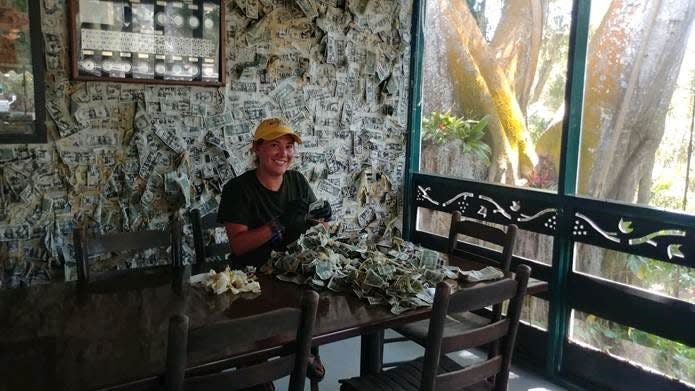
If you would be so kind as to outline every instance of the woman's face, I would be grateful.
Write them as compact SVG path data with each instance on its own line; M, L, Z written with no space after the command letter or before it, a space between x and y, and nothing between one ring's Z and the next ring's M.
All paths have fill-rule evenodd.
M276 176L283 175L287 170L292 162L295 151L294 140L289 134L269 141L263 141L262 143L254 145L254 150L258 158L258 170L265 174Z

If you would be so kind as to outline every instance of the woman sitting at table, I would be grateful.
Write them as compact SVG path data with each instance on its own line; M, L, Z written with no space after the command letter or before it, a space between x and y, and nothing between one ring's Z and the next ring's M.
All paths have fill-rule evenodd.
M307 219L310 204L317 200L308 182L300 172L289 169L295 153L295 143L302 143L301 139L282 119L270 118L262 121L256 129L252 149L255 156L256 168L248 171L225 184L218 212L218 221L224 224L232 251L233 264L237 266L259 266L268 261L271 249L280 249L299 238L310 226L313 222L330 219L331 215L330 203L326 202Z
M225 184L218 212L218 221L224 224L232 251L231 259L234 266L260 266L268 260L272 249L282 249L288 244L294 241L314 223L330 219L332 213L328 201L308 216L310 204L317 200L308 182L300 172L289 169L295 155L295 143L302 143L301 138L282 120L275 118L262 120L256 129L251 149L255 155L256 168L248 171ZM311 349L316 358L310 361L308 375L313 380L320 380L325 373L315 349Z

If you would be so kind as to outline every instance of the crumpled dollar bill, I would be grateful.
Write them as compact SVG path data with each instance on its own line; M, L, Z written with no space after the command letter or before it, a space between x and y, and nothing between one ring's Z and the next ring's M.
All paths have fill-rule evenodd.
M456 279L460 272L458 267L444 266L442 260L437 252L420 247L396 237L389 243L379 242L378 244L368 243L365 238L357 233L350 235L336 231L339 223L326 225L320 224L311 228L284 252L273 252L269 261L264 267L264 271L275 274L278 279L299 284L306 284L318 288L325 288L337 292L350 292L373 305L389 305L392 313L399 314L409 309L431 305L433 300L432 295L427 290L446 278Z
M211 292L219 295L228 291L234 294L249 292L254 293L261 293L260 285L254 274L248 274L240 270L230 270L228 265L225 270L218 273L212 269L209 272L192 276L190 280L191 284L201 286L208 288Z
M500 279L504 277L504 273L499 269L492 266L488 266L480 270L461 271L461 275L465 278L464 279L470 282L476 282Z

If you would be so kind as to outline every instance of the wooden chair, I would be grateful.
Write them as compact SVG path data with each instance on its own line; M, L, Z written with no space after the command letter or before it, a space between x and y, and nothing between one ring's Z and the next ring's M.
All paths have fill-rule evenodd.
M316 292L307 290L304 295L301 308L284 308L261 314L229 321L198 329L189 329L189 319L184 315L175 315L170 319L169 334L164 382L167 391L222 390L237 390L273 381L290 374L289 391L303 391L307 366L319 296ZM251 361L248 366L240 365L236 369L208 374L184 377L184 374L188 359L194 360L219 351L219 349L232 346L238 349L261 350L282 346L280 357L267 361Z
M193 266L193 274L203 273L212 269L219 271L223 269L228 263L224 262L207 262L208 257L217 257L224 256L232 252L229 243L209 243L206 234L207 230L219 227L224 227L224 225L217 222L217 213L213 212L201 217L199 209L192 209L189 213L192 226L196 258L196 262ZM315 380L311 380L310 385L311 391L319 391L319 381ZM319 350L318 346L313 346L310 353L315 357L319 357Z
M94 256L107 253L136 250L142 250L160 247L171 247L170 258L171 265L175 267L181 267L183 263L182 258L182 229L180 221L176 218L164 231L153 230L134 232L112 232L101 235L88 236L86 227L78 227L73 232L73 236L77 268L78 282L83 283L90 282L89 259ZM120 273L114 272L112 273L102 273L95 279L107 279Z
M217 213L215 212L202 216L199 209L192 209L189 214L192 226L195 252L195 258L194 273L200 273L206 271L215 265L206 265L208 257L220 257L225 256L231 252L230 243L209 243L206 234L208 230L220 227L224 227L224 225L217 222Z
M459 246L459 236L461 235L493 244L502 247L501 257L497 260L493 259L487 259L483 262L499 268L505 271L509 271L513 254L513 250L518 229L514 224L507 225L506 230L481 223L477 221L468 219L464 220L460 212L457 211L452 214L448 243L448 255L451 262Z
M448 248L449 261L452 261L458 248L458 242L459 234L503 247L501 257L498 261L488 259L487 263L509 273L517 231L517 225L508 225L506 231L471 220L463 220L459 211L453 213L450 228ZM445 328L450 333L482 326L491 322L495 322L502 318L502 305L495 305L489 318L472 312L452 313L445 322ZM411 340L424 347L427 341L428 327L428 321L424 320L393 328L394 330L405 337L388 338L384 340L384 344ZM494 356L499 346L494 344L489 347L489 355ZM399 362L393 363L384 363L384 367L396 366Z
M448 248L448 256L450 261L454 260L458 247L460 235L496 245L502 248L501 256L498 260L492 259L487 259L484 263L500 268L503 272L508 273L510 270L514 246L518 230L517 226L513 224L508 225L505 232L503 229L484 224L480 222L472 220L463 220L460 212L457 211L452 214L449 237ZM477 326L498 321L502 315L502 309L501 305L495 305L492 309L491 317L489 318L471 312L459 313L453 313L451 317L468 326ZM497 346L492 345L490 349L497 349ZM494 350L489 355L495 355Z
M522 303L530 274L530 268L525 265L519 265L514 279L506 278L492 282L477 284L451 295L449 286L444 282L438 284L435 296L424 357L399 365L392 369L374 374L342 380L341 391L396 390L472 390L483 389L506 390ZM509 299L509 310L505 318L486 325L451 334L446 328L447 313L466 312L492 305L501 304ZM502 348L499 354L463 368L444 354L490 344L498 340ZM494 376L494 382L487 381Z

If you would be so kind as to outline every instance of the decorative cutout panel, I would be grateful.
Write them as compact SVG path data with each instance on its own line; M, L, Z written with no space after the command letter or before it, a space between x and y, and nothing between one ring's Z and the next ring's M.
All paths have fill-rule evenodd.
M414 196L417 206L451 213L458 210L465 217L504 225L515 224L521 229L553 236L557 229L557 209L548 204L525 197L525 192L521 191L517 194L486 191L482 189L476 191L475 187L462 184L440 183L434 182L420 183L416 180L414 184L415 188ZM464 187L471 190L467 191L456 191Z
M641 218L637 216L629 217L624 214L605 208L601 210L574 210L570 227L570 234L573 240L615 250L693 267L693 259L695 251L695 231L691 228Z
M549 235L565 235L574 241L695 268L695 223L691 217L663 211L651 210L636 206L592 200L576 197L551 194L473 182L424 174L415 174L413 182L414 206L452 213L458 209L464 217L500 224L514 224L524 230ZM567 215L566 233L559 231L559 219ZM566 209L561 209L560 205L566 205Z

